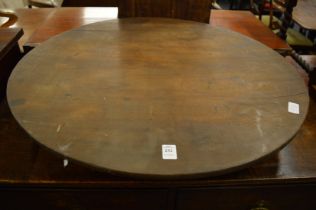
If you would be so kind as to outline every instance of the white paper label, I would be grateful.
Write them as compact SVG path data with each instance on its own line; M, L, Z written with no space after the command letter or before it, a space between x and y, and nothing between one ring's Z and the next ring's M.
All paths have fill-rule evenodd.
M162 145L162 157L163 159L172 160L176 160L177 158L177 154L176 145Z
M295 114L299 114L299 104L291 102L288 102L288 112Z
M63 162L63 166L66 167L68 166L68 159L64 159Z

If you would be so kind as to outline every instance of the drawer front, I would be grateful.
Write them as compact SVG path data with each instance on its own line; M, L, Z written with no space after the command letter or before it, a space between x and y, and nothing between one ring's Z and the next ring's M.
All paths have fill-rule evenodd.
M131 209L144 210L161 210L166 209L167 197L167 192L162 190L154 190L156 191L148 190L91 190L87 189L77 190L58 190L32 189L34 190L26 189L0 189L0 209L11 210L23 209L38 210L36 209L43 210L85 210L89 209L98 210L127 210Z
M262 187L258 186L254 187L239 187L211 188L189 189L179 190L176 202L176 209L179 210L249 210L253 209L263 203L267 210L316 210L316 185L298 185L296 186L272 186Z

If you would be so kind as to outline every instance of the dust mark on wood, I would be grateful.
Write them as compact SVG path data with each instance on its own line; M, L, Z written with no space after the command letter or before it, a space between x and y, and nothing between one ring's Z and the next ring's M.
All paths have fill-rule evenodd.
M59 145L58 148L60 151L65 152L69 149L72 144L72 142L70 142L70 143L62 145Z

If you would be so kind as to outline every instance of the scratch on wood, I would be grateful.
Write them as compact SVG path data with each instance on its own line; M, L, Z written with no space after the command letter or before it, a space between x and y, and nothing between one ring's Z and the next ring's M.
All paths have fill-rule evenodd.
M150 117L152 120L153 116L153 106L150 106Z
M59 124L56 130L57 133L59 133L61 129L61 124Z

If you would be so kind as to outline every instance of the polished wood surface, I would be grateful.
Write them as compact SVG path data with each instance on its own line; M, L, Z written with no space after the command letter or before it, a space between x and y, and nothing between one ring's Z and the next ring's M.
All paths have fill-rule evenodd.
M45 9L34 9L30 10L26 9L20 9L16 10L19 19L15 27L23 27L25 34L20 41L20 45L35 46L45 41L53 36L63 32L83 25L104 20L117 18L117 8L101 8L79 7L77 8L67 8ZM224 27L247 36L264 44L273 49L281 51L290 51L291 49L284 40L281 39L274 34L248 11L237 11L213 10L211 14L211 18L210 25Z
M109 7L81 7L75 8L71 7L67 8L51 8L29 9L19 9L15 10L15 12L19 18L17 22L13 27L21 27L25 30L25 34L22 38L19 43L22 45L34 46L45 41L51 37L63 32L83 25L106 20L117 18L118 10L117 8Z
M208 178L182 181L178 180L167 181L161 182L115 176L83 165L76 162L70 161L66 167L63 164L64 157L59 156L43 147L38 147L34 141L18 124L10 112L6 101L2 100L0 104L0 153L2 158L0 158L0 182L2 186L27 186L84 187L106 187L110 188L117 187L133 188L146 187L154 187L158 188L165 187L211 187L233 185L242 185L249 186L254 185L289 184L316 184L316 165L314 164L316 157L316 143L314 140L316 137L316 98L312 95L310 99L310 106L307 117L298 133L290 143L284 148L270 157L240 171L223 176Z
M210 12L211 4L211 0L184 0L180 1L176 0L158 0L160 1L154 0L118 0L119 14L119 18L134 17L155 17L176 18L180 19L191 20L200 22L209 23Z
M297 5L298 6L294 7L292 16L293 16L294 21L298 23L299 25L308 30L316 30L316 0L299 0L297 1Z
M153 187L184 186L182 187L220 186L241 184L245 185L262 184L283 184L316 183L316 167L315 163L316 155L316 121L316 98L312 95L310 99L310 104L307 116L302 126L292 141L280 151L257 163L240 171L222 176L190 180L175 180L162 182L139 179L134 179L130 177L122 177L103 172L72 161L65 167L63 163L64 157L59 155L43 147L39 147L34 141L18 124L12 115L8 107L6 100L1 100L0 107L0 152L1 156L0 161L0 182L2 186L15 186L19 185L28 186L75 186L82 187L86 186L97 187Z
M264 26L262 22L257 19L251 12L247 11L240 11L218 10L212 10L211 14L210 25L224 27L237 32L254 39L260 42L273 49L281 51L283 50L286 51L292 50L291 49L288 44L283 40L274 34L268 27Z
M0 59L2 59L8 52L12 47L12 46L16 44L23 34L23 30L20 28L6 28L5 30L3 27L0 31L1 36L0 37Z
M11 76L8 88L8 100L13 114L24 129L40 143L59 153L87 164L111 171L138 176L169 177L194 177L216 175L238 169L274 152L287 143L295 134L304 120L308 106L307 88L292 66L287 64L280 55L256 41L221 28L211 27L207 24L173 19L145 18L128 18L91 24L63 34L52 39L33 50L18 65ZM163 160L161 146L168 144L177 145L178 160ZM288 102L294 102L300 105L300 114L288 113ZM229 52L223 45L229 46Z

